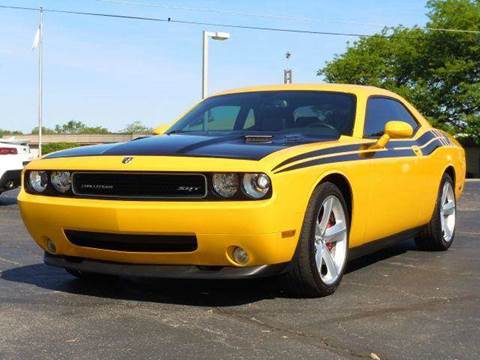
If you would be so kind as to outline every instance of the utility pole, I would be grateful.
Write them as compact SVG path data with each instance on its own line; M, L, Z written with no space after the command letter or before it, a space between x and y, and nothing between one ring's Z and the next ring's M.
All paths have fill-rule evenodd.
M292 55L288 50L285 55L287 67L288 68L284 69L284 84L291 84L293 79L293 73L291 69L289 68L288 63L289 65L288 61Z
M44 16L42 7L40 7L40 16L39 25L36 36L34 41L33 48L38 50L38 156L41 157L42 155L42 138L43 116L43 16Z

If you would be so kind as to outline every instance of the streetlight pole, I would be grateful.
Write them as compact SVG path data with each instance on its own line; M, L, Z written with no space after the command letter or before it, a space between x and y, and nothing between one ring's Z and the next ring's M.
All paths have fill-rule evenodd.
M202 59L202 99L207 98L208 88L208 39L211 38L214 40L222 40L220 41L226 40L230 38L230 34L225 32L213 32L203 31L203 35L202 40L203 44Z
M43 116L43 9L44 8L40 7L40 18L38 32L38 156L41 157L42 155L42 138Z
M208 33L207 31L203 31L203 42L202 63L202 99L203 99L207 96L208 86L207 80L208 78Z

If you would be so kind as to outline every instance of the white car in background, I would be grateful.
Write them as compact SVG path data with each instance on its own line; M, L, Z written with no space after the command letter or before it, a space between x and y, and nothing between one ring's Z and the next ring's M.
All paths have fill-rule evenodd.
M13 139L11 140L0 139L0 193L13 189L20 186L21 178L21 172L24 166L33 159L33 155L28 144L24 142L20 142Z

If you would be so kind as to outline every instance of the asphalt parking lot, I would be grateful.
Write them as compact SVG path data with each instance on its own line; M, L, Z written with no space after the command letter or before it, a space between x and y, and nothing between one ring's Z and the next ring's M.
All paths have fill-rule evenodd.
M43 266L41 251L31 240L20 218L14 192L4 193L0 198L0 359L62 359L66 358L111 359L134 358L157 359L328 359L351 358L409 359L479 359L480 353L480 182L468 183L459 207L457 237L449 252L441 253L418 252L411 241L352 262L340 287L333 296L317 299L293 299L283 293L275 280L264 280L233 282L175 281L115 278L88 283L75 279L62 270Z

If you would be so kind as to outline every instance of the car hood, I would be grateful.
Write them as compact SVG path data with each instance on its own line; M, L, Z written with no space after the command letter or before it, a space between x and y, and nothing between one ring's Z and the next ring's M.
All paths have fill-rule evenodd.
M192 135L173 134L168 135L145 137L122 143L87 146L61 151L47 155L45 159L54 158L61 158L91 156L134 156L178 156L211 157L254 160L259 160L272 153L291 146L314 142L332 141L332 138L326 139L299 137L290 138L285 136L273 137L271 143L247 143L244 136L214 136Z

